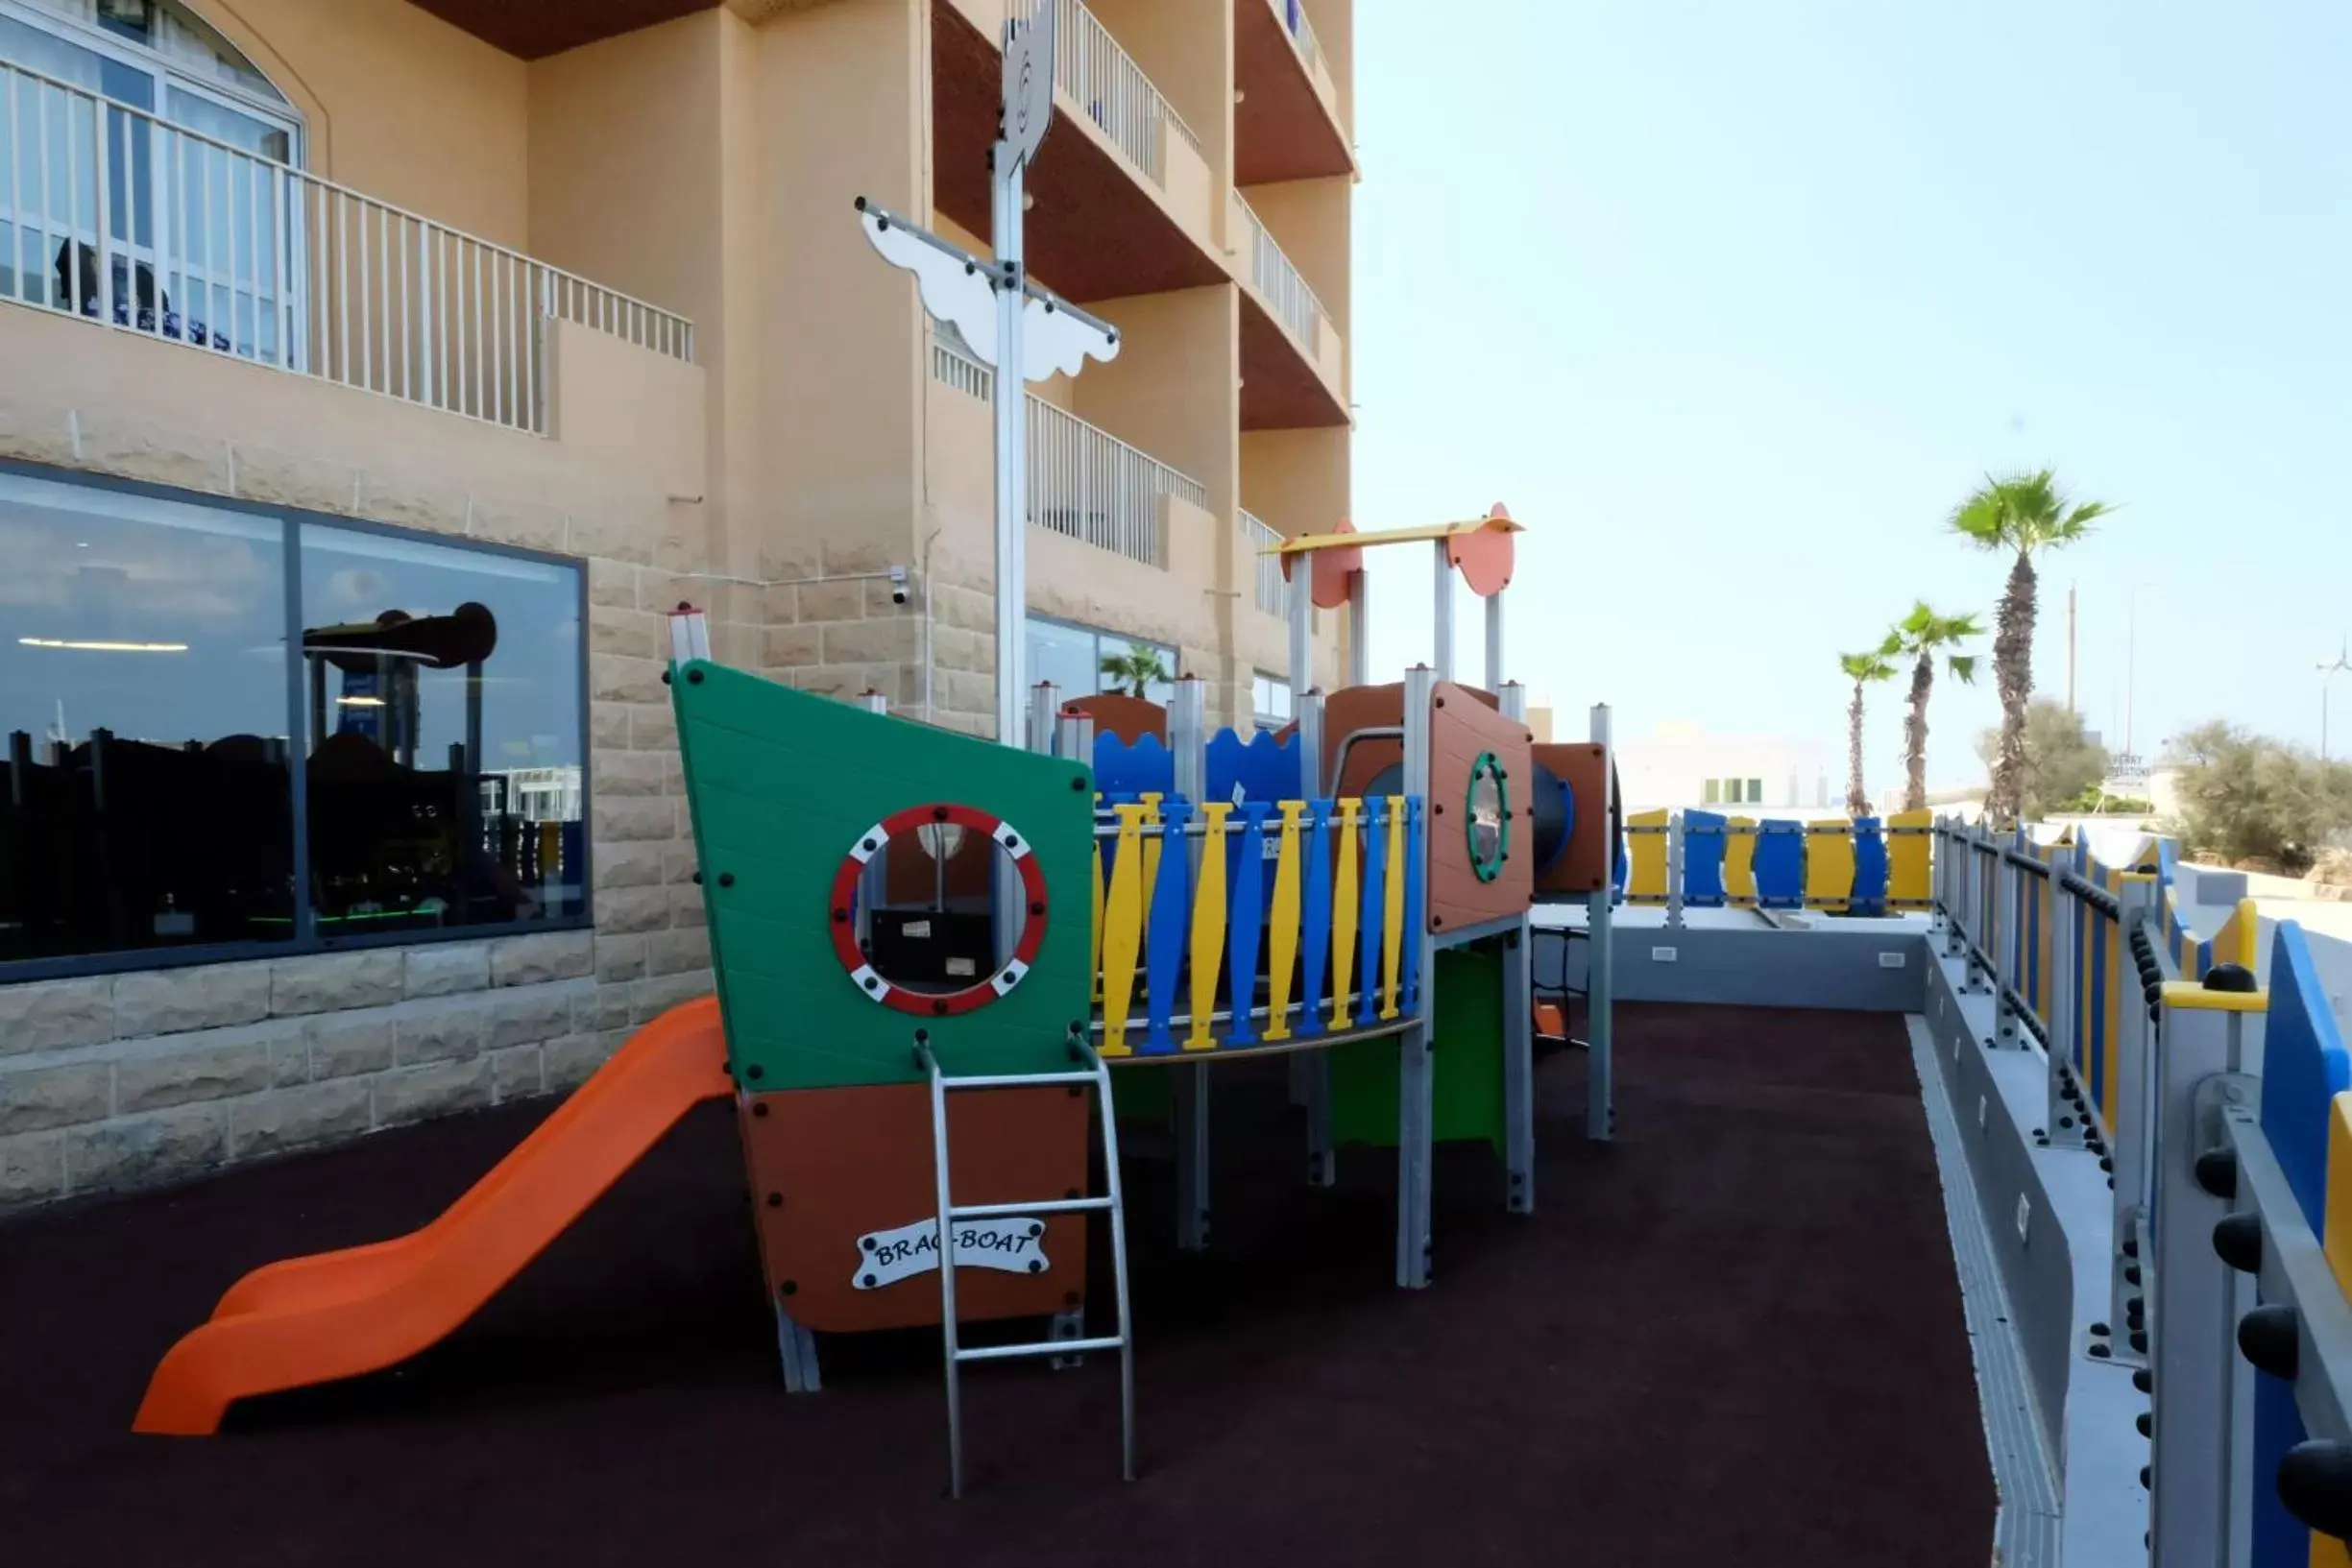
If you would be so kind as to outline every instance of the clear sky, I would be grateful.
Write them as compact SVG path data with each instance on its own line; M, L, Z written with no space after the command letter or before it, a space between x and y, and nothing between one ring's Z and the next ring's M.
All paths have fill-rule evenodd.
M1989 616L2007 567L1941 532L1951 506L1987 471L2051 464L2072 490L2123 506L2097 538L2046 563L2036 689L2063 695L2067 583L2080 585L2079 706L2113 747L2123 740L2128 606L2138 587L2136 749L2213 716L2316 744L2321 662L2352 624L2352 12L2340 0L1490 0L1478 5L1357 0L1357 189L1352 324L1355 521L1369 528L1474 515L1500 498L1531 528L1510 601L1509 663L1578 731L1588 703L1612 702L1620 736L1682 719L1713 731L1813 736L1843 753L1845 688L1834 656L1869 643L1917 597ZM1374 573L1374 669L1429 657L1429 573L1418 554ZM1931 715L1930 784L1975 782L1974 736L1999 716L1988 668L1973 692L1940 681ZM1899 782L1899 691L1878 693L1865 744L1874 793ZM2337 681L2336 754L2352 753L2352 676ZM1463 599L1460 668L1477 675L1475 604Z

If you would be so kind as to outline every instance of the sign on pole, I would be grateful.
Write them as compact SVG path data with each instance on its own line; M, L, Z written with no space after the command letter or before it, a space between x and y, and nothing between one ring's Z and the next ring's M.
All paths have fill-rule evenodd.
M1058 0L1042 0L1028 26L1015 26L1005 47L1001 96L1001 137L1010 151L1009 163L1013 169L1029 163L1051 124L1055 59ZM1011 170L1000 169L1000 177Z
M992 258L982 259L863 199L856 203L869 242L892 265L915 274L925 308L937 320L952 324L974 356L994 370L995 429L996 738L1016 747L1024 744L1027 489L1027 381L1078 373L1088 357L1107 361L1118 352L1118 333L1112 326L1029 282L1024 258L1024 172L1052 123L1059 0L1039 0L1026 21L1008 19L1004 46L998 140L990 148Z

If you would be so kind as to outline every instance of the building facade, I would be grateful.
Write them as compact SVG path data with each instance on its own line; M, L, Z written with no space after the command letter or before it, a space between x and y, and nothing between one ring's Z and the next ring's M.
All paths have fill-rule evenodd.
M717 658L814 691L883 694L897 712L978 735L993 732L991 374L924 315L909 280L873 256L853 218L861 195L982 250L1005 0L593 0L557 8L445 0L0 0L0 731L11 742L0 867L0 1205L149 1181L575 1083L638 1025L710 983L664 664L669 608L705 606ZM1347 514L1351 0L1058 0L1057 121L1031 172L1027 240L1033 276L1124 329L1119 358L1031 388L1030 668L1068 688L1100 685L1103 660L1142 652L1205 681L1214 722L1281 719L1285 586L1258 550ZM1315 675L1328 684L1342 650L1323 636Z
M1842 789L1835 789L1827 747L1818 742L1791 736L1711 735L1693 726L1667 724L1649 735L1622 737L1615 745L1622 795L1628 809L1698 808L1738 814L1760 810L1827 814L1842 810Z

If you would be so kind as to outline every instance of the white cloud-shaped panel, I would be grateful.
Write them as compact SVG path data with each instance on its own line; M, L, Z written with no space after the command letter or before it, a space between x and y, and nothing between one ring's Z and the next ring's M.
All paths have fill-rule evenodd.
M992 368L999 363L995 296L987 271L981 264L916 232L876 208L861 209L860 222L874 249L889 263L915 275L922 302L931 315L955 326L974 357ZM1118 336L1073 313L1032 296L1026 302L1023 337L1025 380L1040 382L1055 374L1076 374L1088 357L1106 362L1118 353Z

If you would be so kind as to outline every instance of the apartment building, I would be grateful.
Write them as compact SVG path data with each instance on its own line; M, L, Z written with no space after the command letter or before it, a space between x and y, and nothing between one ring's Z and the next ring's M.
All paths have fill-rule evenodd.
M981 735L993 729L990 378L862 241L851 206L861 194L982 249L1006 0L0 0L0 734L10 740L0 840L0 1205L134 1183L569 1086L638 1023L708 985L708 954L663 672L667 608L707 606L717 657L820 692L881 691L899 712ZM1284 584L1258 550L1348 512L1348 237L1352 181L1352 0L1058 0L1057 122L1031 169L1026 243L1034 277L1123 328L1119 358L1031 389L1030 669L1069 688L1094 688L1103 657L1142 647L1206 682L1216 721L1284 718ZM1340 668L1335 621L1317 647L1319 680Z

